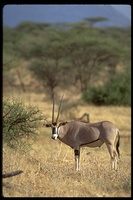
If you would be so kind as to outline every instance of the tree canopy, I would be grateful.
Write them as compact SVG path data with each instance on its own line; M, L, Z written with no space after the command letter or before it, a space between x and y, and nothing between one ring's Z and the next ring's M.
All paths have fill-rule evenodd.
M28 68L45 87L49 88L51 92L51 96L57 86L66 87L72 84L76 84L80 88L82 92L88 89L88 87L92 86L92 80L97 80L97 82L102 78L102 73L109 78L117 73L117 67L119 64L123 64L126 70L130 70L131 50L131 28L119 28L115 27L109 28L98 28L88 25L88 23L95 23L102 20L108 20L101 17L93 19L86 19L82 22L71 24L62 23L58 24L42 24L30 22L23 22L14 28L4 27L3 30L3 66L4 70L10 66L15 67L20 60L26 60L28 63Z

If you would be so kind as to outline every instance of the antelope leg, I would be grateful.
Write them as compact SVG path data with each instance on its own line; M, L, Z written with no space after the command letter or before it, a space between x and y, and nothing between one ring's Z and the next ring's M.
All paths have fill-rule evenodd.
M108 148L111 159L111 168L117 170L117 156L116 158L117 154L115 149L114 149L112 144L107 144L106 142L107 148Z

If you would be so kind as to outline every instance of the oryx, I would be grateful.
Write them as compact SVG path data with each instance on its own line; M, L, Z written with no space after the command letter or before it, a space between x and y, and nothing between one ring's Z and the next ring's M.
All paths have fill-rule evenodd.
M54 96L53 98L52 119L52 123L48 124L45 124L46 127L51 127L52 131L52 139L57 139L57 138L67 145L74 149L75 161L75 168L77 171L80 170L79 164L80 152L80 147L99 147L105 143L108 149L111 159L111 163L112 169L117 169L117 156L119 157L120 155L118 147L119 147L120 137L118 128L111 122L107 121L103 121L94 123L86 123L78 121L65 122L61 123L58 124L58 120L60 112L63 99L63 96L62 96L58 110L58 112L56 120L54 122Z

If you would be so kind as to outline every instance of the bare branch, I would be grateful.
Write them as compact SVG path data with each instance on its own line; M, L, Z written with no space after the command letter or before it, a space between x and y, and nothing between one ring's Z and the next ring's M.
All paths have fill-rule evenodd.
M24 172L21 170L16 170L18 171L9 172L11 173L6 173L2 175L2 178L7 178L18 175Z

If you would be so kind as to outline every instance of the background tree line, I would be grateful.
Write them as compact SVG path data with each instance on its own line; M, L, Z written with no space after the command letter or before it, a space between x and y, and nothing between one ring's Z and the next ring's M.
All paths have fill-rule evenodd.
M29 71L34 74L37 80L41 82L44 87L49 89L51 97L57 86L68 88L72 85L74 85L80 89L84 100L88 102L92 102L98 105L105 104L110 105L108 104L130 105L130 99L131 83L130 85L131 76L130 72L131 66L130 62L131 58L130 51L131 53L131 28L120 28L116 27L108 28L97 28L90 25L87 21L71 24L62 23L56 24L48 24L44 23L42 24L30 22L24 22L20 24L15 28L3 27L3 78L10 82L13 82L13 78L10 73L10 69L14 68L19 78L24 92L27 89L24 87L23 78L21 75L21 71L16 70L20 62L27 61ZM118 70L118 65L121 65L123 70ZM98 85L100 81L102 81L102 85ZM110 86L112 86L112 90L109 90Z

